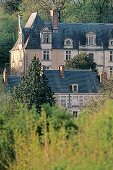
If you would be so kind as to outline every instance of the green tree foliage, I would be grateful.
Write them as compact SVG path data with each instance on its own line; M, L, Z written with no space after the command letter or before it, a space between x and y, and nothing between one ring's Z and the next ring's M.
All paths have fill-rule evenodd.
M9 93L8 91L7 93L7 89L4 86L2 82L2 77L0 77L0 170L7 170L11 161L15 159L15 153L13 148L14 140L12 131L10 127L10 124L9 123L12 118L12 113L13 109L11 105L12 104L11 97Z
M85 108L78 118L72 120L71 114L62 109L57 106L50 107L49 105L44 105L42 110L41 115L38 115L34 106L29 110L24 105L15 102L5 88L0 84L0 147L0 170L28 170L35 169L48 170L62 169L63 170L75 170L75 168L81 170L95 169L96 170L102 169L103 170L112 169L113 151L113 107L112 100L106 99L102 102L98 101L99 103L93 106L94 110L92 110L92 107ZM40 125L41 129L41 137L39 132L37 134L37 129Z
M66 132L66 136L64 136L68 138L67 139L76 134L77 134L78 127L76 126L75 121L69 112L67 111L63 108L61 108L56 105L57 106L53 106L51 107L50 105L46 104L45 103L42 107L42 113L41 117L40 117L38 122L39 122L37 127L37 131L40 138L40 142L43 143L43 140L42 140L44 136L43 135L43 127L44 119L42 122L42 120L45 116L46 122L47 133L49 133L49 129L53 128L56 133L57 133L61 130L62 126Z
M107 80L106 76L102 82L102 93L104 93L109 97L113 98L113 77L112 76L108 79Z
M15 41L16 41L17 35L17 20L16 22L15 17L9 16L11 15L5 14L1 9L0 14L0 73L2 72L5 65L5 64L10 62L10 58L9 51L13 46Z
M50 103L48 104L52 105L54 101L53 96L51 89L48 84L48 81L44 73L41 69L41 64L39 63L39 59L36 59L36 57L34 57L27 71L23 77L22 78L20 83L14 90L14 95L19 101L24 103L30 108L33 106L31 105L35 105L37 109L37 111L40 111L41 105L45 103Z
M66 62L65 67L68 69L92 69L92 71L95 71L96 67L96 63L94 61L93 57L88 55L89 54L83 53L81 53L79 54L73 58L67 61Z
M64 120L62 116L62 123L59 130L55 130L53 122L55 117L53 113L52 115L50 123L48 128L48 121L46 115L46 113L43 109L40 119L34 118L32 110L25 113L25 110L21 110L21 112L15 116L15 121L20 123L15 124L14 135L15 142L14 146L16 154L16 160L11 163L10 170L29 169L34 169L38 168L43 170L47 169L48 170L62 169L67 170L71 170L78 169L82 170L93 169L97 170L100 169L112 169L113 150L112 146L113 142L112 140L113 134L113 115L112 117L113 107L112 102L113 101L109 100L104 103L102 108L92 114L92 111L87 114L82 113L81 117L77 119L73 119L73 123L77 124L78 128L78 131L76 135L74 133L71 137L67 138L68 131L65 127L65 121L69 121L69 116L68 119L64 116ZM38 127L36 126L40 124L40 120L42 125L42 143L40 143L39 136L36 132ZM18 125L22 123L20 122L25 122L26 126L24 126L24 132L23 134ZM57 109L56 112L60 112ZM55 114L55 108L54 111Z
M3 5L4 11L10 14L15 12L19 11L19 6L22 1L23 0L8 0L4 1Z

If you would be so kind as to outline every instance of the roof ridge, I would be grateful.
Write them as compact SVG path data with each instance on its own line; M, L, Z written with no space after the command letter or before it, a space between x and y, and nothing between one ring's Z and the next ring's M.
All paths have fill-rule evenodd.
M37 13L38 12L34 12L33 14L32 12L28 20L27 21L27 22L24 28L31 28L31 26L32 26L35 19L36 19Z

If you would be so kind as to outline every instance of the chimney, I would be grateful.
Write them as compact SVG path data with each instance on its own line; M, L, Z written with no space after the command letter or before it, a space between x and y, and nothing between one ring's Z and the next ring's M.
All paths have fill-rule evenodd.
M58 32L58 10L56 9L52 9L50 12L52 23L53 28L53 32Z
M61 78L64 78L64 65L60 65L58 68L60 73Z
M7 72L6 67L3 72L3 81L6 86L7 83Z

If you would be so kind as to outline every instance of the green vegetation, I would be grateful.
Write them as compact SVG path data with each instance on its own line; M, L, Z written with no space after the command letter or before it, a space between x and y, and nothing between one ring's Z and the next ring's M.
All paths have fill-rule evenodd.
M26 104L28 108L31 108L34 104L38 112L40 112L41 106L41 105L45 103L49 103L51 106L54 102L54 100L53 95L51 89L48 84L48 80L47 80L46 76L41 69L41 64L39 63L39 59L38 59L35 57L34 57L28 69L24 75L23 76L21 80L21 81L17 87L15 87L13 94L14 94L14 98L15 98L19 101Z
M66 60L65 68L70 69L91 69L93 71L97 70L96 69L96 63L94 61L93 57L88 55L87 53L81 53L75 56L75 57L67 61Z
M52 4L52 1L42 0L6 0L5 2L0 4L0 69L1 67L0 72L1 73L6 63L9 63L9 51L13 46L16 41L18 32L17 19L18 14L21 14L23 19L23 26L24 24L28 18L31 12L38 12L41 17L45 20L49 20L51 19L50 15L50 11L52 7L53 6L57 8L59 12L59 20L62 22L83 22L87 23L90 22L111 23L113 22L113 10L112 1L99 0L95 0L77 1L70 0L72 1L64 0L54 0Z
M70 113L63 109L56 106L51 106L47 104L42 105L41 114L37 114L37 112L34 106L30 109L29 109L24 105L13 100L11 96L7 91L1 83L0 90L0 170L37 170L35 169L44 170L94 170L107 170L112 169L113 151L113 108L112 99L104 99L90 105L83 110L80 117L73 119Z

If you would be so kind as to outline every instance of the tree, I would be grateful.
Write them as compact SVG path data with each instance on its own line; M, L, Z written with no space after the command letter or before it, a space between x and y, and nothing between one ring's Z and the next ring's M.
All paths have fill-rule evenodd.
M4 1L3 6L3 7L6 12L11 14L12 13L19 11L19 6L22 1L23 0L6 0L8 1Z
M0 10L0 73L3 72L3 67L4 69L5 64L10 62L9 53L9 49L10 51L13 46L15 41L16 41L17 35L17 17L16 20L14 16L13 18L11 15L5 13L1 7Z
M75 57L70 60L66 61L65 67L68 69L92 69L92 71L95 71L96 67L96 63L94 61L93 57L88 55L89 54L83 53L81 53L75 56Z
M14 97L21 102L25 103L29 109L33 106L31 105L35 105L36 108L38 112L40 112L41 106L41 105L45 103L49 103L51 106L54 102L54 100L53 95L51 89L48 85L48 81L44 73L41 69L41 64L39 63L39 59L36 59L36 57L34 57L31 64L28 69L26 73L23 76L20 83L14 90Z

